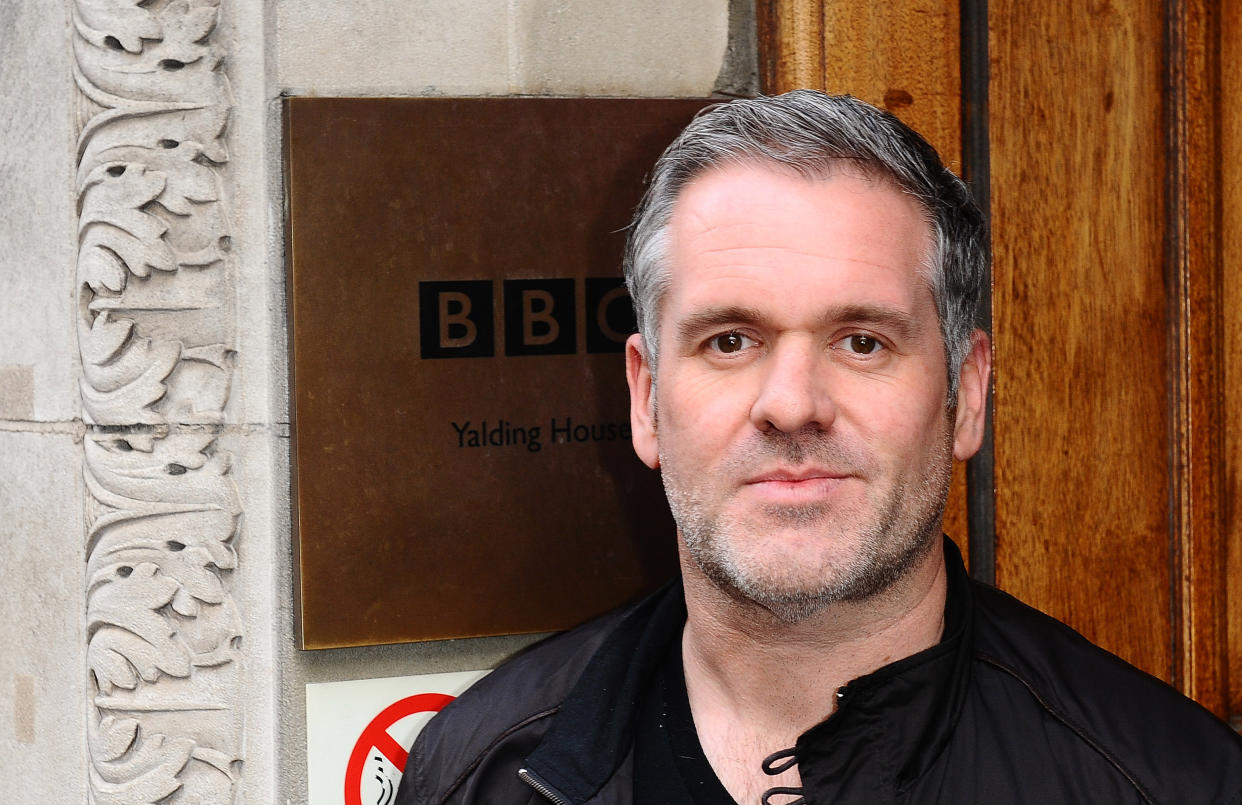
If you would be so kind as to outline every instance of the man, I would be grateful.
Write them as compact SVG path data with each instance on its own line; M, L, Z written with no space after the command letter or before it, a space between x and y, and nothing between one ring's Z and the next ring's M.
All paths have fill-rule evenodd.
M635 450L645 463L660 470L678 529L681 580L648 600L546 642L494 672L433 720L415 744L398 797L400 803L766 803L1242 803L1242 742L1228 727L1166 686L1091 645L1063 625L967 578L956 548L939 534L953 460L971 457L982 441L991 344L975 322L988 259L983 219L960 181L943 167L932 148L893 117L851 98L802 91L714 107L697 118L660 159L632 230L625 271L640 325L626 352Z

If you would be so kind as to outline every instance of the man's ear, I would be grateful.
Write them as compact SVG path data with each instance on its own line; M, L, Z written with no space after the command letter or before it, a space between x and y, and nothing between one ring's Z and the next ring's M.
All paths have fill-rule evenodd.
M633 446L639 458L650 467L654 469L659 467L659 454L656 433L654 387L651 369L641 334L632 334L626 342L626 373L630 396L630 414Z
M990 339L986 333L977 329L972 334L972 346L961 367L954 433L954 458L964 461L973 456L981 446L986 426L987 393L991 370L992 358Z

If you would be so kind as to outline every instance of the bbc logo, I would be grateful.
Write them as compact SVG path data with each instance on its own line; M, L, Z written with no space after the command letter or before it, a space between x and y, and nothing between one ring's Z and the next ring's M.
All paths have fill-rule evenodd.
M491 280L419 282L420 350L422 359L493 357L496 353L494 284ZM577 303L580 280L565 278L546 279L507 279L502 281L502 306L503 354L507 356L552 355L574 354L578 348ZM587 278L581 282L584 302L585 349L587 353L622 352L628 335L636 330L634 311L622 279L617 278Z

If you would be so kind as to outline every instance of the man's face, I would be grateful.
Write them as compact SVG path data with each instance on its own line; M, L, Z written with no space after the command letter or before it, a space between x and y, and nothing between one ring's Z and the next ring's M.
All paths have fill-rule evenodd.
M697 178L681 193L670 224L670 285L660 308L659 381L653 384L637 335L627 352L636 451L650 466L659 466L686 554L711 580L731 594L761 604L787 620L798 620L835 601L859 599L882 591L925 556L938 536L954 452L974 453L978 428L946 408L945 355L934 302L924 267L932 236L917 204L887 183L843 170L829 178L810 180L759 165L722 167ZM971 411L977 378L963 378ZM977 341L971 360L987 360Z

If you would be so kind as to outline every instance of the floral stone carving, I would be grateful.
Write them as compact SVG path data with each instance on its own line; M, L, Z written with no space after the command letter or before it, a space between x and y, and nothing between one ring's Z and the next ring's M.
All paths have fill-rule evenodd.
M94 803L225 803L237 801L242 763L241 625L231 592L241 511L228 457L219 445L234 363L235 318L232 297L226 132L232 100L216 33L221 11L219 0L73 0L75 75L81 102L77 171L78 227L78 316L87 511L87 651L91 698L89 709L90 793Z

